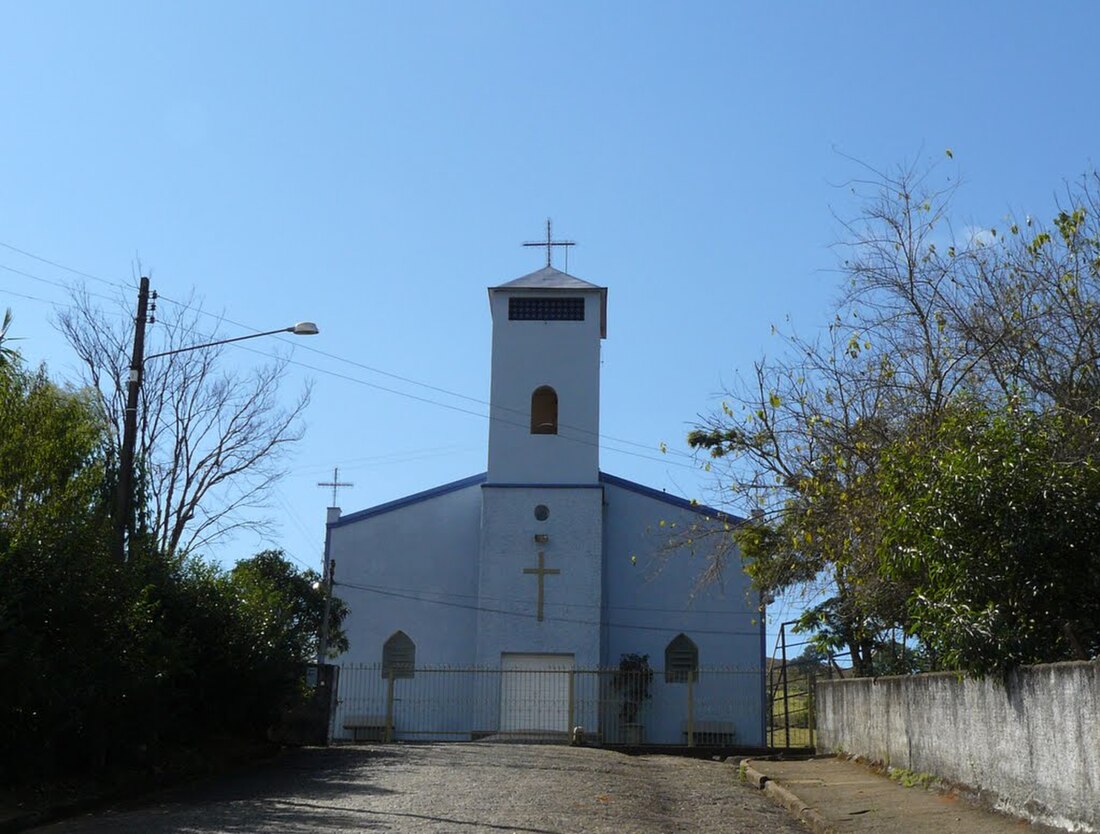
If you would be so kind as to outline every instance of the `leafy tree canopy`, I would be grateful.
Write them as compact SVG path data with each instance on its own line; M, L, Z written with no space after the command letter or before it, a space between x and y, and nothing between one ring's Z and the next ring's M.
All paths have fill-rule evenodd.
M1100 549L1089 515L1092 461L1100 459L1100 221L1100 178L1093 172L1070 186L1049 227L1028 216L979 230L951 223L957 176L933 167L878 171L862 165L864 174L849 183L860 207L853 218L841 221L842 296L814 336L775 331L781 346L724 394L723 403L688 435L689 444L706 454L728 500L751 520L728 533L711 531L714 561L740 557L757 586L767 594L807 587L826 600L803 617L802 628L817 633L821 647L848 652L858 672L872 675L896 664L881 652L894 644L893 632L916 635L922 643L916 655L931 666L986 671L1020 662L1096 655L1090 607L1071 622L1056 613L1052 581L1090 588ZM1058 571L1041 580L1052 552L1063 552ZM1072 534L1062 528L1070 512L1084 519ZM921 536L915 519L937 523Z

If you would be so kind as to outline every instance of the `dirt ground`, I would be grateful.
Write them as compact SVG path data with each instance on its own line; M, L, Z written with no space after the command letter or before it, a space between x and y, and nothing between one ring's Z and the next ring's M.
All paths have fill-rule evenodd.
M510 832L611 834L673 832L708 834L747 832L805 832L805 828L758 791L738 781L733 764L665 756L630 757L606 750L543 745L471 743L347 747L300 750L244 773L158 794L133 803L36 829L41 832L111 832L205 834L216 832Z

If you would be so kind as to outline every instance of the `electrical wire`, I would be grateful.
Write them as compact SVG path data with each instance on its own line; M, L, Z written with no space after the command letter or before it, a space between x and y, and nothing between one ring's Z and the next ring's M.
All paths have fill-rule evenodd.
M496 597L477 594L464 594L455 592L435 591L426 591L422 589L380 585L347 583L357 589L383 594L398 593L417 595L429 594L443 599L438 600L420 597L416 597L426 602L444 601L448 599L489 601L502 604L527 604L528 600L511 597ZM730 611L722 609L684 608L666 608L655 606L638 606L617 605L609 607L613 610L652 613L667 613L713 615L729 615ZM584 603L567 603L572 607L603 609L603 605Z
M336 354L316 348L279 339L284 344L289 345L295 350L305 350L389 378L489 408L492 404L487 401L391 372ZM317 372L432 405L513 425L526 427L526 422L510 421L439 401L373 383L333 371L293 360L285 360L290 363ZM662 448L662 458L607 446L606 450L694 470L698 468L692 454L675 449ZM43 257L0 240L0 246L56 268L118 288L127 290L127 286ZM604 434L581 427L559 424L559 428L592 436L599 440L643 449L652 450L654 445ZM263 331L243 323L192 306L196 313L256 333ZM64 284L0 264L0 268L67 290L71 289ZM158 294L158 300L183 308L192 307L189 303ZM496 410L511 412L526 418L527 411L504 406L495 406ZM239 346L246 350L273 358L279 358L270 352ZM91 296L112 301L117 300L99 294L88 292ZM558 434L574 442L586 442L580 438ZM679 463L674 458L688 459L692 463ZM213 333L203 337L215 340ZM586 444L599 447L599 442Z
M24 256L82 277L86 278L112 286L124 289L131 288L126 284L112 281L93 274L78 270L48 259L17 247L6 242L0 241L0 246Z
M391 372L327 351L305 344L296 344L284 339L278 339L284 344L350 365L369 372L489 408L493 407L489 401L468 395ZM585 434L590 434L600 439L644 449L652 450L654 445L600 433L584 428L561 423L558 429L567 429ZM263 332L258 329L219 315L219 320L252 332ZM528 411L506 406L496 406L497 410L511 412L526 418ZM694 456L689 453L674 449L669 449L664 453L694 460ZM157 299L180 306L188 306L183 302L177 302L160 294ZM198 310L202 314L209 316L217 315ZM396 394L393 389L381 388ZM423 400L427 402L439 403L437 401ZM254 351L260 353L265 351Z
M353 583L333 580L333 586L343 588L349 588L383 596L442 606L474 611L480 613L490 613L530 620L538 618L535 613L494 608L448 601L424 599L413 594L404 594L397 592L383 592ZM605 626L612 628L627 628L640 631L658 631L665 632L676 629L671 627L651 626L629 623L604 622L600 620L588 620L544 615L543 621L578 625ZM730 629L692 629L692 633L726 636L746 636L759 637L759 630Z
M287 358L281 358L268 352L238 344L236 348L269 358L274 358L298 367L360 385L460 413L527 429L527 423L490 415L460 406L443 402L385 386L329 369ZM670 459L660 458L610 446L601 447L600 443L560 433L558 436L571 442L605 449L607 451L697 471L697 466Z

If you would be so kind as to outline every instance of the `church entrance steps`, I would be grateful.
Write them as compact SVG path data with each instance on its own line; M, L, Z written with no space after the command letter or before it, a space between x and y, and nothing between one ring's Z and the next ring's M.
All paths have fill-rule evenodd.
M559 732L500 732L478 733L474 732L471 740L490 743L507 744L569 744L571 734Z
M619 668L573 668L571 655L505 655L501 668L437 666L385 668L380 664L349 664L341 667L332 735L335 741L465 741L478 740L597 744L609 746L664 745L695 747L763 747L765 718L763 677L760 669L698 668L692 675L655 669L646 680L625 676Z

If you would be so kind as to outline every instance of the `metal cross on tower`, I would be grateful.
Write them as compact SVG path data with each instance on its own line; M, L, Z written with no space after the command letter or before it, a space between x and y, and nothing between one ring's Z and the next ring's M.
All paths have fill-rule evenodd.
M318 487L332 487L332 502L331 506L337 506L337 489L345 487L352 487L355 485L350 482L340 482L338 476L338 468L334 468L332 482L317 482Z
M551 220L549 217L546 222L546 241L533 241L525 242L521 245L528 247L536 246L539 247L546 247L546 266L550 268L551 264L552 246L568 247L577 245L572 241L552 241Z

